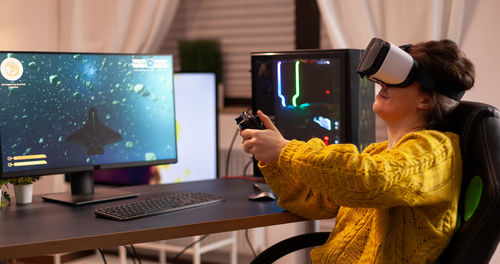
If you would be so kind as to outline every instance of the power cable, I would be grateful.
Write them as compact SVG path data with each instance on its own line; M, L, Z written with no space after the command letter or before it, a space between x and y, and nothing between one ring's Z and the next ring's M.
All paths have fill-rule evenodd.
M247 176L246 174L248 167L249 169L250 164L253 164L253 160L250 160L245 166L243 170L243 176L247 177L245 176Z
M206 235L205 235L196 241L193 242L187 246L180 252L177 254L172 262L173 264L177 263L179 257L187 250L203 240L210 235L208 234Z
M107 262L102 249L100 248L97 250L99 251L104 263L105 264L107 264Z
M225 176L228 176L229 165L230 157L233 145L234 145L234 143L239 131L239 129L236 129L236 130L231 141L228 151L226 161Z
M246 229L245 232L245 237L248 244L252 252L254 259L257 255L250 241L248 234L248 229Z
M133 253L135 257L138 261L139 264L142 264L142 262L138 254L137 253L137 252L134 246L133 245L132 243L130 246L132 249ZM135 261L134 262L135 264Z

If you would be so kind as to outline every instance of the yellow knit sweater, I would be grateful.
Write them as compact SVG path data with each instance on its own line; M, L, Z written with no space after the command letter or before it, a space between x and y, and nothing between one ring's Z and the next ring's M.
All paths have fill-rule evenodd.
M336 224L327 242L323 245L311 251L311 257L314 263L431 263L435 261L449 242L455 228L462 170L458 135L451 133L428 130L406 134L391 150L387 150L387 142L371 144L360 154L355 146L350 144L340 144L327 146L319 139L313 139L307 142L292 140L282 151L278 161L259 165L269 186L279 197L279 205L294 213L310 219L319 219L336 217Z

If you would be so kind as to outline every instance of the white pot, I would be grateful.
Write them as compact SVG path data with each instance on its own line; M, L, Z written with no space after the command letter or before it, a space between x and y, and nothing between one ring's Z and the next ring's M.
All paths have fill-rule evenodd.
M17 205L18 204L27 204L32 202L33 190L33 184L30 184L26 185L13 185L14 189L15 197Z

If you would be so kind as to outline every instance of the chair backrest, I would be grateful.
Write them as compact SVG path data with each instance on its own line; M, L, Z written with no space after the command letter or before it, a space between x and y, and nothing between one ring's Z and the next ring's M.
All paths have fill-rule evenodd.
M463 166L463 174L459 208L459 223L450 244L440 258L440 263L488 263L496 249L500 238L500 112L495 107L481 103L462 101L451 117L452 131L460 135Z

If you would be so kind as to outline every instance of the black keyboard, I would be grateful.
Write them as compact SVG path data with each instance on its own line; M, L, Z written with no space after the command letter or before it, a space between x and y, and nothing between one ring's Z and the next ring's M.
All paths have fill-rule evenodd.
M188 192L184 193L179 193L162 196L149 199L120 204L98 209L95 210L95 215L103 217L122 221L171 212L190 208L208 205L224 201L224 198L219 196L198 192Z

